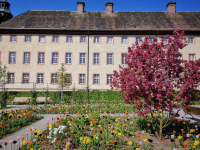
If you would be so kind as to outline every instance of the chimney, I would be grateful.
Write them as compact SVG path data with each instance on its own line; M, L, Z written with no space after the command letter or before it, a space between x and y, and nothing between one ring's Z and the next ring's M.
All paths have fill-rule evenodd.
M85 4L83 0L83 2L79 2L78 0L77 5L77 13L82 14L84 12L84 8Z
M169 2L166 7L167 7L167 12L172 13L176 13L176 2Z
M106 13L110 14L113 13L113 4L114 6L113 2L106 2Z

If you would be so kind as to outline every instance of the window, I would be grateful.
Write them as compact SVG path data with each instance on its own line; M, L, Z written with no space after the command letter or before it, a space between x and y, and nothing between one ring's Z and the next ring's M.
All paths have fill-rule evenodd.
M127 54L122 54L122 64L126 64L126 58Z
M9 64L15 64L16 53L14 52L10 52L9 55Z
M67 36L67 43L72 43L72 36Z
M154 41L154 38L151 38L149 39L151 43L152 42Z
M99 64L99 53L94 53L94 64Z
M128 43L127 38L128 37L122 37L122 43Z
M58 41L58 36L53 36L53 42L57 43Z
M107 39L107 43L113 43L113 37L108 37Z
M195 54L189 54L189 61L195 61Z
M112 79L111 75L107 75L107 84L111 84Z
M86 43L86 37L80 37L80 43Z
M86 63L85 60L85 53L80 53L80 64L85 64Z
M39 36L39 42L45 42L45 36Z
M57 74L51 74L51 84L56 84L57 78Z
M66 53L66 64L71 64L72 63L71 61L72 57L71 59L71 53Z
M194 38L189 38L189 43L194 43Z
M25 52L24 55L24 64L29 64L30 62L30 52Z
M163 38L163 41L166 45L168 43L168 39L167 38Z
M39 84L43 84L43 74L38 74L37 79L37 83Z
M39 53L38 56L38 64L44 64L44 53Z
M72 79L71 74L66 74L66 82L68 83L72 83Z
M99 43L100 42L100 38L98 37L94 37L94 43Z
M113 54L107 54L107 64L113 64Z
M23 75L23 83L29 83L29 74L25 73Z
M79 77L79 84L85 84L85 74L80 74Z
M25 36L25 42L31 42L31 36Z
M99 84L99 75L98 74L94 74L93 77L93 84Z
M141 38L136 38L136 42L141 43Z
M2 36L0 34L0 42L2 42Z
M52 53L52 64L58 64L58 53Z
M8 73L8 83L14 83L14 73Z
M12 42L16 42L16 36L11 36L10 42L11 41Z

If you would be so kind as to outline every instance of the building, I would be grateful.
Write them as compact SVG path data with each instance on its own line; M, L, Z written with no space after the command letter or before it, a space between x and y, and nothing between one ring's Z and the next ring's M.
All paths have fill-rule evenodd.
M176 3L168 2L166 11L158 12L140 12L136 11L130 12L113 11L113 3L107 1L105 11L84 11L85 2L77 2L77 11L37 11L31 10L0 24L0 57L2 64L6 64L9 69L10 81L5 87L9 90L30 90L34 87L38 90L42 90L47 87L47 82L50 90L58 90L57 85L54 84L55 74L61 66L60 64L64 63L68 74L71 74L73 84L70 88L64 90L71 90L75 84L77 90L83 90L87 85L92 90L110 90L110 75L115 70L119 70L119 65L125 63L123 55L127 53L127 47L131 46L134 42L139 41L150 34L153 38L162 35L171 34L176 29L184 30L189 41L189 46L185 48L181 51L183 59L195 60L200 58L200 12L176 12Z

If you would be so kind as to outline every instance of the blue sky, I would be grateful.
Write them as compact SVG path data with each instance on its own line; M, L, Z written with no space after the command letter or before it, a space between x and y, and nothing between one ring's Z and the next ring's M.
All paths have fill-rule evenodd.
M106 2L113 2L114 4L113 10L116 11L166 11L166 6L169 1L170 0L110 0L112 1L104 0L84 0L85 4L85 11L104 11L106 10L105 5ZM76 11L77 9L77 1L79 0L8 0L8 1L11 5L11 6L10 10L14 17L29 10L57 10ZM176 10L179 11L200 11L200 0L176 0L177 5L176 6ZM175 1L170 1L173 2Z

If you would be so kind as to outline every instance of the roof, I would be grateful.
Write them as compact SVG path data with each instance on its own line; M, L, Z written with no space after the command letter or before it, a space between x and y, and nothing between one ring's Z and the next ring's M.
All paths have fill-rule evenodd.
M200 31L200 12L176 12L174 15L164 11L162 12L144 12L134 11L130 12L116 11L111 14L107 14L106 12L102 11L103 12L97 11L87 11L82 14L79 14L75 11L39 11L31 10L24 13L1 24L0 25L0 29L47 29L76 30L172 30L176 29L185 30L196 30Z

